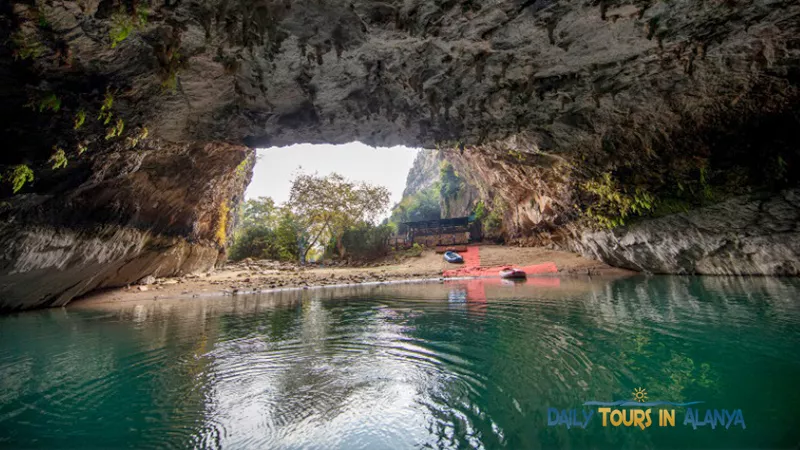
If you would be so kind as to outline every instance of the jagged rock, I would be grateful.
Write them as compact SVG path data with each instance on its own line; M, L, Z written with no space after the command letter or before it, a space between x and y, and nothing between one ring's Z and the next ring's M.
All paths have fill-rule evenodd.
M752 196L739 197L710 207L643 222L611 231L583 233L571 242L572 247L587 256L600 259L618 267L657 273L724 275L800 275L800 190L788 190L777 196L764 197Z
M36 175L17 192L4 181L0 198L0 311L60 305L93 288L124 285L148 275L165 276L210 269L224 257L228 224L252 169L252 147L307 142L395 144L441 148L449 160L489 147L503 152L509 138L522 143L506 158L508 170L494 177L510 182L503 196L514 199L504 221L515 234L563 226L586 201L575 194L578 183L606 171L667 180L686 163L703 156L719 167L767 164L797 174L796 135L800 71L800 5L796 0L712 1L681 0L665 1L595 0L462 2L336 0L321 2L212 0L183 2L58 1L37 2L10 0L0 5L0 74L0 137L8 150L0 158L3 175L24 163ZM130 35L112 42L118 23L136 19ZM570 168L553 183L549 178L553 166ZM534 186L540 176L546 188Z

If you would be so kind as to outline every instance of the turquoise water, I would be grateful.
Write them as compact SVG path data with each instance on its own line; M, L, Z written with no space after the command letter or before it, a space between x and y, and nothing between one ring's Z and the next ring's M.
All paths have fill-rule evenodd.
M800 281L793 279L637 277L624 280L533 279L524 284L503 284L498 281L415 284L286 292L270 295L93 305L77 303L70 307L0 317L0 448L344 448L797 448L800 438ZM635 388L645 388L649 401L704 402L691 408L740 410L745 426L684 426L685 407L677 407L675 427L660 427L655 412L650 428L602 426L595 407L582 407L584 401L631 401ZM595 416L585 428L548 425L548 408L595 410Z

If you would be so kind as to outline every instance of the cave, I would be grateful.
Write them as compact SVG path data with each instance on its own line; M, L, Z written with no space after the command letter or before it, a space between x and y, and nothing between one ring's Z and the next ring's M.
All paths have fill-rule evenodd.
M761 275L800 275L800 170L800 4L793 0L752 1L634 0L502 1L476 8L476 2L223 0L9 0L0 7L0 109L2 141L0 201L0 311L59 306L95 289L125 285L148 275L163 276L207 270L224 261L238 202L251 178L256 147L360 141L370 145L436 148L468 177L476 196L503 207L506 240L568 248L618 266L654 273Z

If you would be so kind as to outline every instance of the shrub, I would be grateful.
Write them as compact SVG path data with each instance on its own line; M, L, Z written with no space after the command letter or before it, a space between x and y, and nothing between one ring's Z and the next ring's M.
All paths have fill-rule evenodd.
M230 259L239 260L248 257L260 259L288 260L299 260L300 250L297 237L302 234L301 229L291 211L286 208L276 209L271 199L265 199L249 200L242 205L241 215L239 223L229 255Z
M486 217L484 224L487 234L495 236L499 235L502 231L503 227L503 219L502 214L499 207L495 207Z
M387 224L377 226L364 222L355 227L351 228L343 233L341 239L341 243L348 255L358 259L369 260L378 258L388 254L389 248L388 241L393 232L392 227ZM336 242L332 242L334 248Z
M424 249L420 244L416 243L414 243L411 248L410 248L404 252L408 256L416 257L420 257Z
M476 205L473 212L476 220L482 220L488 215L487 210L483 201L481 199Z
M441 218L441 210L439 192L439 188L435 185L410 196L405 197L393 208L390 220L391 223L397 224L398 231L405 232L403 228L399 223L424 220L435 220Z
M608 173L604 173L600 178L596 178L583 184L584 190L592 194L597 198L596 202L586 210L586 214L600 226L609 229L624 225L628 217L636 215L643 215L652 210L655 204L655 197L646 190L636 186L631 193L620 187L618 182Z
M237 235L233 245L231 246L229 254L229 259L236 261L249 257L259 259L280 259L280 248L278 247L275 233L269 228L265 226L254 226L240 231Z

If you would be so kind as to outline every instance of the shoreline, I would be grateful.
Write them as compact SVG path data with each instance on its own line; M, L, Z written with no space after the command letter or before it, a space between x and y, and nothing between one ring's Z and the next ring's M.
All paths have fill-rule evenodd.
M243 261L229 264L214 272L156 279L151 277L142 284L96 291L73 301L67 307L73 306L136 301L150 301L250 295L317 289L416 283L430 283L487 278L492 279L497 277L465 276L444 277L442 272L459 267L443 261L442 256L426 249L419 257L396 255L363 267L337 266L299 266L294 264L269 261ZM533 275L528 278L559 278L574 276L626 277L637 273L623 269L614 268L600 262L586 259L572 253L533 247L511 247L492 245L471 246L467 252L479 252L483 267L502 265L521 266L551 262L557 265L558 273Z

